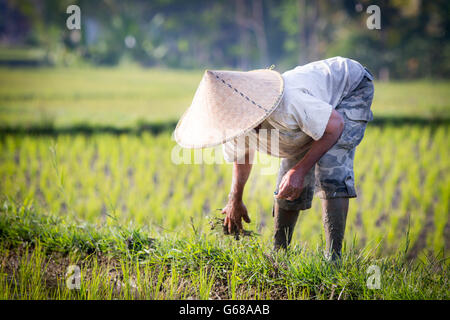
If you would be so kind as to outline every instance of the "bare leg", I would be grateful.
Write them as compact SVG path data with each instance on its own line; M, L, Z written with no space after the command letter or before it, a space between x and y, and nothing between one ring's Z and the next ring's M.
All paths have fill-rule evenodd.
M275 229L274 240L274 250L277 250L281 248L286 249L288 246L290 244L293 232L295 226L299 215L299 210L289 210L283 209L279 207L277 202L275 200L274 207L274 219L275 217L274 225Z
M322 217L326 239L326 252L328 257L333 261L339 259L341 255L342 243L344 236L346 220L349 204L349 198L336 198L332 199L322 199Z

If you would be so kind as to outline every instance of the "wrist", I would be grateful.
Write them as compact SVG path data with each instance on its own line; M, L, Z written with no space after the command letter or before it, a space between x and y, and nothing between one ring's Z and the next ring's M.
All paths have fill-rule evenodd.
M295 168L295 167L289 170L290 171L289 174L292 175L297 175L304 176L305 174L304 170L301 166L297 168Z
M315 163L311 161L310 157L308 157L308 153L304 158L299 161L292 169L293 170L295 170L295 173L304 176L306 176L309 171L311 170Z
M242 201L242 195L241 193L231 192L230 192L228 196L229 201L234 202L238 202Z

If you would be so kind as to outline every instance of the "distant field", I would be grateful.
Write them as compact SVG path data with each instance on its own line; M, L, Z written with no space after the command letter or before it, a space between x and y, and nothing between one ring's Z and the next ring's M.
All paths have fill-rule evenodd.
M177 71L153 69L149 70L134 69L11 69L0 68L0 126L40 126L51 125L57 127L69 127L75 124L110 125L117 127L132 127L139 121L150 122L170 120L176 120L190 104L203 71ZM427 119L450 118L450 81L419 81L413 82L376 83L376 88L373 109L375 117L418 117Z
M156 121L172 119L176 119L191 102L196 87L202 76L201 72L154 70L145 71L138 69L96 69L76 70L56 69L36 69L16 70L0 69L0 124L5 125L43 125L52 124L58 127L62 127L82 123L122 126L132 126L138 121Z
M2 69L0 74L0 299L70 299L153 298L324 299L342 297L347 299L370 298L448 298L448 254L450 246L449 200L450 196L450 81L377 83L373 108L375 117L402 120L394 123L369 124L365 138L356 151L355 169L358 198L351 201L347 223L343 266L335 270L322 259L323 235L319 199L314 200L312 209L302 213L294 235L292 255L275 255L270 252L273 223L271 211L278 159L261 156L265 164L256 164L243 197L253 222L245 228L259 233L257 237L236 242L209 228L211 219L219 217L231 184L231 164L176 164L172 160L178 151L168 129L159 134L113 134L107 131L88 134L62 129L84 124L94 127L132 128L141 123L173 123L189 105L203 72L190 71L123 69ZM64 288L64 273L69 259L84 266L83 272L90 275L83 289L76 294ZM140 272L150 272L138 286L139 294L133 288L125 290L110 285L110 262L117 272L139 280ZM382 265L384 286L380 291L368 290L365 285L366 268L373 263ZM29 134L26 128L51 127L56 129L45 134ZM46 273L47 262L55 271L50 274ZM422 121L404 123L405 118ZM273 168L268 174L262 174L266 168ZM5 130L5 128L25 128L21 130Z

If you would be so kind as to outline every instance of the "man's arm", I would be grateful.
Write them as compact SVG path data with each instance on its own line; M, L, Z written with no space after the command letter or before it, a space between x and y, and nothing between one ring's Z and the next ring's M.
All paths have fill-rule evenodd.
M291 169L285 174L280 183L277 198L283 198L291 201L297 199L300 195L303 188L303 181L306 174L314 165L337 141L342 133L344 126L344 121L341 115L337 111L333 110L323 135L319 140L313 142L311 148L301 160Z
M245 157L245 163L240 164L235 161L233 165L233 173L232 184L228 202L224 209L221 212L226 215L224 222L224 225L230 234L242 229L242 218L245 222L250 223L250 219L248 215L247 210L242 200L244 188L250 174L252 166L250 155L247 153Z

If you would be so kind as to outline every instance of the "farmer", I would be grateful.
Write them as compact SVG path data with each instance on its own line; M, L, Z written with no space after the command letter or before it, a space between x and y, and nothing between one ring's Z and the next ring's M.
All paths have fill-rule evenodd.
M230 233L242 230L242 219L249 224L250 219L242 198L244 188L252 167L254 151L258 150L282 159L274 194L273 214L274 218L274 249L286 248L290 243L299 212L311 208L314 191L322 200L322 217L326 239L326 257L336 261L340 256L350 198L356 197L353 167L355 148L362 140L367 123L373 119L371 107L374 90L371 73L357 62L347 58L335 57L297 67L282 74L270 69L245 72L229 71L206 71L196 93L191 106L180 120L174 133L175 140L183 147L194 148L209 147L222 144L225 160L234 163L232 184L227 203L223 211L225 215L224 225Z

